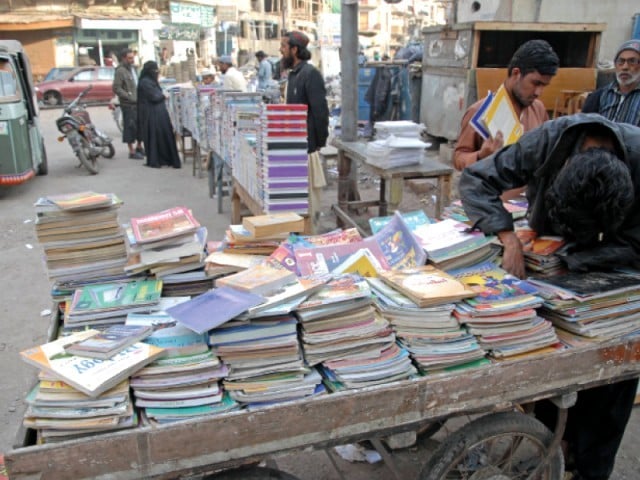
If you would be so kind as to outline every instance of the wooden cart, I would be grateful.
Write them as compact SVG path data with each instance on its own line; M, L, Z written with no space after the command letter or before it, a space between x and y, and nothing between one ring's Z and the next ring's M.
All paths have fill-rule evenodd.
M251 411L240 411L155 427L144 427L49 445L33 445L34 431L20 431L14 449L4 455L11 480L56 479L166 479L230 468L276 453L310 447L321 448L367 439L377 440L387 435L416 429L419 425L465 414L488 412L494 415L520 404L571 393L582 389L638 376L640 372L640 337L636 336L544 355L440 374L378 386L332 394Z

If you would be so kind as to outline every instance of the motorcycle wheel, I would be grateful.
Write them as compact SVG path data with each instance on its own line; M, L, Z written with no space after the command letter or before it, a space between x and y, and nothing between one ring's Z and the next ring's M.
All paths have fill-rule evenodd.
M109 143L103 147L101 152L101 156L108 159L113 158L115 154L115 149L112 143Z
M80 145L76 153L80 161L85 168L93 175L97 174L99 170L97 159L97 157L90 155L90 146L87 140L83 136L80 139Z

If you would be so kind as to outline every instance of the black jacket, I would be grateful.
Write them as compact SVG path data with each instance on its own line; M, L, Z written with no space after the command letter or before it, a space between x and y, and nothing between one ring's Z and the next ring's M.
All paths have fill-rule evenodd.
M308 152L312 153L325 146L328 135L329 114L324 81L320 72L306 61L302 61L289 72L286 99L286 104L304 104L308 106L307 128L308 136Z
M640 128L632 125L612 122L597 114L578 114L547 122L526 134L515 144L504 148L467 168L462 172L459 188L465 210L470 219L485 233L494 233L513 229L513 218L503 207L499 196L504 191L526 185L529 204L529 225L541 235L547 234L558 235L551 225L544 206L544 194L579 140L585 125L597 123L609 128L617 141L617 155L628 165L636 194L634 203L616 236L611 242L592 250L573 253L565 258L571 269L583 270L589 267L609 267L622 264L631 265L640 265Z

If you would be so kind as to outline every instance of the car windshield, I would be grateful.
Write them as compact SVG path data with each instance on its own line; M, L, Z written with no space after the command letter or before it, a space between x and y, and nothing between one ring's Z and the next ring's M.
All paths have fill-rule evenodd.
M50 70L47 74L43 81L51 81L56 80L63 79L66 74L74 68L72 67L55 67Z
M4 103L13 102L20 98L17 85L17 81L14 69L9 61L6 57L0 57L0 102Z

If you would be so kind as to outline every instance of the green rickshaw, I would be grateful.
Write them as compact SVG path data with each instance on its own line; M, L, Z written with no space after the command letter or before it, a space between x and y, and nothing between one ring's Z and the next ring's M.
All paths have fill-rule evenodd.
M37 175L45 175L48 171L46 151L39 124L39 113L30 66L27 56L20 42L13 40L0 40L0 153L0 186L18 185L27 181Z

